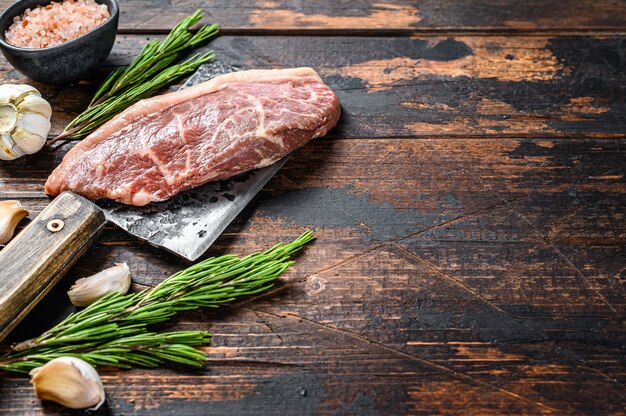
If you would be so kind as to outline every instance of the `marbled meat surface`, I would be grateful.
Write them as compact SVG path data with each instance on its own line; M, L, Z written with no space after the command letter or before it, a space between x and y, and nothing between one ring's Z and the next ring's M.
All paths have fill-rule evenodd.
M108 198L122 203L140 206L168 199L180 192L211 181L225 179L244 172L270 165L314 138L322 136L335 126L340 116L339 101L334 93L310 67L278 70L250 70L223 75L186 89L141 101L127 109L76 145L48 178L45 188L47 193L53 195L69 190L93 200Z

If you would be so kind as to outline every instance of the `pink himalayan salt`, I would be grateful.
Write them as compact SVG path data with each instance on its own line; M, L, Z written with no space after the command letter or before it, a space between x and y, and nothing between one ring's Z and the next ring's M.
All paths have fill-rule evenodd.
M110 16L106 5L97 3L93 0L66 0L62 2L52 2L45 6L38 6L33 9L26 9L23 15L14 17L14 22L5 33L5 38L7 42L16 46L31 48L44 48L60 44L76 38L94 29L105 22Z

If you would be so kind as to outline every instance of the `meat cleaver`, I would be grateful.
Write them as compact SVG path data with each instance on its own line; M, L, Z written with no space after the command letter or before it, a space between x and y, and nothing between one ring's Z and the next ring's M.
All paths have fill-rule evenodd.
M286 162L288 156L265 168L249 172L227 180L209 183L179 194L170 200L141 207L129 206L109 201L92 202L71 192L65 192L55 198L37 217L0 252L0 342L15 327L87 249L107 222L113 223L140 239L192 261L200 257L228 225L269 180ZM214 64L204 64L192 75L182 88L200 83L222 73L232 72L235 68Z

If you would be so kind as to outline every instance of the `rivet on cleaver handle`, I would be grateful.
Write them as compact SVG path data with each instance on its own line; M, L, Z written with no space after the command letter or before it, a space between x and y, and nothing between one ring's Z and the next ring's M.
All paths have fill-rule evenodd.
M20 233L4 248L0 252L0 341L9 333L66 272L85 251L96 237L106 222L103 212L94 204L84 198L70 192L65 192L57 197Z

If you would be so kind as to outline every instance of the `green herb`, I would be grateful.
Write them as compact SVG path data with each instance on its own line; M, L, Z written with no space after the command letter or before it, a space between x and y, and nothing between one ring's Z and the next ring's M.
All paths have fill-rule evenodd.
M119 68L111 73L96 92L88 108L71 122L60 135L53 139L49 143L62 139L80 138L92 132L117 114L138 101L152 96L162 88L184 75L194 71L201 65L214 57L213 51L195 55L180 63L174 64L180 53L201 43L216 35L218 31L218 25L214 24L210 26L204 25L194 35L188 30L200 21L205 14L200 8L196 12L181 21L174 27L163 41L152 40L144 47L142 51L128 67Z
M25 341L12 347L12 352L0 358L0 370L25 373L59 356L72 356L81 358L93 365L106 365L125 368L136 366L154 367L166 362L171 362L200 367L205 360L204 354L194 347L208 343L212 335L203 331L185 331L158 333L149 331L148 325L166 321L178 312L203 307L215 307L242 297L259 293L273 286L277 277L295 262L289 260L292 254L314 239L311 232L307 231L289 245L280 243L266 251L251 254L242 258L232 255L210 258L174 274L155 287L138 293L122 295L115 293L108 295L86 308L69 316L63 321L37 338Z

